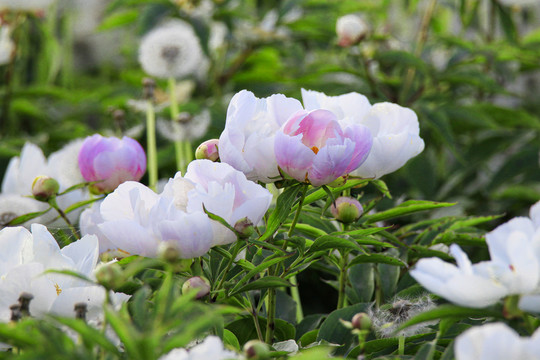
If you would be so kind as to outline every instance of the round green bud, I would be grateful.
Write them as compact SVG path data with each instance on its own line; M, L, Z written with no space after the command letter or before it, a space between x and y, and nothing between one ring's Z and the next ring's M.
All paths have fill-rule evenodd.
M193 290L198 290L196 298L199 299L209 294L211 286L209 280L204 277L197 276L190 278L183 283L182 289L182 293L185 294Z
M47 202L50 198L54 197L58 194L59 190L59 185L57 181L51 177L42 175L35 178L32 185L32 194L36 200Z
M346 223L351 223L355 221L359 218L363 211L362 206L359 201L354 198L350 197L340 197L332 204L330 209L333 216L339 221Z
M217 139L211 139L204 142L198 146L195 152L195 159L207 159L216 162L219 158L219 154L218 150L219 140Z
M257 340L250 340L245 344L243 348L245 355L247 359L260 360L270 359L270 351L269 346L265 343L261 341Z
M248 217L244 217L236 222L234 226L234 228L237 232L237 233L240 237L241 238L246 239L250 237L254 232L254 228L253 223Z
M94 272L95 277L98 283L108 289L115 289L123 285L125 279L124 278L123 269L117 262L113 261L114 262L104 263L97 266Z
M361 330L367 330L371 329L372 323L371 318L365 313L358 313L353 316L353 317L351 321L353 328Z

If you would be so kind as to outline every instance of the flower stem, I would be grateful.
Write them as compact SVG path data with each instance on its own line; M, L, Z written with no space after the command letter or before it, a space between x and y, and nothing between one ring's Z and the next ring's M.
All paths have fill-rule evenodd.
M63 211L58 205L56 201L55 197L51 197L48 202L50 206L54 208L62 218L67 224L76 239L79 241L80 237L77 232L77 231L71 222Z
M399 335L398 340L398 355L404 355L405 343L405 336L403 335Z
M340 309L346 306L346 285L348 280L347 276L348 260L348 251L342 251L341 254L340 266L339 283L338 298L337 309Z
M221 274L221 277L219 283L217 287L218 290L221 289L225 279L228 272L239 252L243 242L237 241L234 246L231 255L231 257L228 262L225 269L224 270Z
M156 188L158 177L157 149L156 146L155 123L155 116L153 104L151 100L147 100L147 112L146 116L147 124L147 147L148 163L149 183L149 187L156 192Z
M265 342L270 345L273 343L275 324L276 300L276 289L271 287L268 291L267 321L266 334Z
M178 117L180 113L179 109L179 105L177 100L176 89L176 81L172 76L168 80L169 91L170 105L170 110L171 120L174 124L174 122L178 121ZM185 155L183 145L181 140L174 140L175 153L177 170L183 172L183 168L185 163Z

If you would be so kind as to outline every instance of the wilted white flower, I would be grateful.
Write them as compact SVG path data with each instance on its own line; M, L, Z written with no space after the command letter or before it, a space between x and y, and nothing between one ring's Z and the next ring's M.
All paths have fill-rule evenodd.
M6 64L10 62L15 46L15 45L11 39L10 34L10 30L8 26L4 25L0 27L0 65Z
M55 0L0 0L0 9L5 9L26 11L30 11L41 10L46 8L50 6Z
M160 135L172 141L197 140L205 135L211 122L210 113L207 109L196 115L192 115L188 113L180 113L178 119L173 121L162 119L158 119L156 127Z
M435 324L437 322L426 322L408 327L396 333L398 327L413 317L421 313L435 308L435 305L429 296L425 296L415 299L408 299L396 298L391 303L378 308L370 307L367 312L372 321L372 325L377 334L381 337L403 336L407 337L428 331L427 326Z
M363 39L367 34L369 30L369 26L363 18L355 14L349 14L338 18L336 25L336 32L338 36L338 41L339 45L345 47L350 46L357 43Z
M503 323L492 323L481 326L473 327L458 336L455 341L454 350L455 356L457 360L500 360L515 359L540 360L540 330L538 330L530 337L520 337L517 332Z
M139 50L139 61L145 72L150 75L161 78L168 78L172 77L177 78L192 74L198 69L205 60L198 38L190 25L184 21L178 20L173 20L153 30L143 38Z
M227 360L240 359L240 355L232 351L225 349L223 344L220 338L216 336L208 336L203 342L194 346L187 351L186 349L180 348L173 350L167 354L160 357L159 360Z

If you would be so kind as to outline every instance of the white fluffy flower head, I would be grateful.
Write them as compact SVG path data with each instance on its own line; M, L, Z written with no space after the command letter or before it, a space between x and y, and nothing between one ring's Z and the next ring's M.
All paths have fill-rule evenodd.
M190 25L183 21L179 20L175 20L169 22L164 25L153 30L143 38L139 50L139 61L145 72L150 75L161 78L179 78L195 72L204 61L202 50L198 39Z

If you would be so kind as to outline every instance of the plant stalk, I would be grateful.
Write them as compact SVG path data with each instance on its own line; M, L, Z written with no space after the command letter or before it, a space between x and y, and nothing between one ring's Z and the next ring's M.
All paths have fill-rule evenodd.
M158 170L157 149L156 145L155 124L155 114L152 100L147 100L147 112L146 116L147 124L147 144L148 166L147 165L149 176L149 187L156 192L156 188L158 179Z

